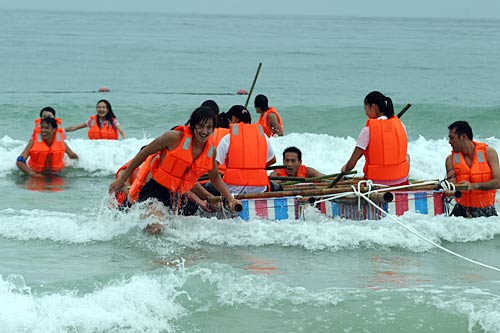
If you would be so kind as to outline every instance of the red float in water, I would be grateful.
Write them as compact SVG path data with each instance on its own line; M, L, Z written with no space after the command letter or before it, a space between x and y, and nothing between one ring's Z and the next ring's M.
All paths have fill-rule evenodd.
M101 86L98 90L98 92L110 92L110 89L108 87L104 86L102 88Z
M244 89L240 89L237 91L237 95L248 95L248 91Z

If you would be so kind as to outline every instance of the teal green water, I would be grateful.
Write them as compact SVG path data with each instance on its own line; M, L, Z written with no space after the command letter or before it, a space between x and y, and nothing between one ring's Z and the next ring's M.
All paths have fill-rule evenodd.
M306 221L285 220L280 222L216 220L194 217L169 219L166 234L155 238L142 230L148 222L138 210L127 214L108 210L106 192L116 170L154 137L185 120L202 100L216 99L222 111L247 99L234 93L241 88L249 89L259 62L264 63L254 93L265 93L284 117L286 137L270 139L277 155L288 145L298 145L304 152L303 162L325 173L337 172L347 160L366 118L362 106L363 97L372 90L381 90L393 99L397 109L409 102L413 105L403 119L410 137L409 150L412 157L411 179L443 179L444 159L451 149L446 139L448 123L461 118L471 122L476 137L499 150L500 77L495 73L500 66L500 20L390 19L311 17L180 16L161 14L70 13L6 11L1 13L0 79L0 193L0 327L6 332L500 332L500 273L459 259L436 249L388 219L377 222L326 219L311 209ZM108 98L129 138L115 142L87 141L85 130L68 133L68 143L79 156L79 162L71 162L60 177L38 181L23 177L15 166L15 160L27 142L40 108L52 105L65 125L79 124L93 114L99 98ZM464 219L408 214L399 219L419 233L453 251L499 268L500 219ZM96 92L103 85L112 90L104 95Z

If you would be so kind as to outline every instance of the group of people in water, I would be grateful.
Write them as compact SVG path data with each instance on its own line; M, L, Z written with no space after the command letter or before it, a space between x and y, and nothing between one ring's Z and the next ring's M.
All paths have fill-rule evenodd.
M274 107L269 107L267 96L257 95L254 100L254 106L259 116L258 122L253 123L250 111L244 105L234 105L226 112L220 112L216 102L209 100L193 111L187 123L174 127L142 148L135 156L117 171L115 181L110 184L109 193L115 193L118 204L122 207L152 199L175 212L186 215L194 214L199 207L205 210L213 209L207 198L214 195L222 195L227 201L229 209L234 210L240 203L232 194L255 193L281 189L279 185L269 181L267 169L277 161L268 137L284 135L284 126L280 115ZM364 107L368 120L359 135L351 157L341 169L342 174L354 169L360 157L365 156L364 178L383 185L394 186L409 184L409 167L408 142L405 126L395 114L392 100L378 91L373 91L364 98ZM449 142L453 150L446 160L447 179L451 182L467 184L468 191L464 192L461 198L457 198L452 214L456 216L472 217L497 215L494 204L496 191L500 186L500 169L497 152L486 144L474 141L471 127L464 121L456 121L449 126ZM124 140L125 134L107 100L100 100L96 106L96 113L84 123L63 128L52 107L42 109L29 142L17 160L17 167L26 174L37 176L45 172L58 172L64 168L64 154L73 159L79 158L64 141L67 132L87 127L89 139L117 140L120 134ZM269 176L296 177L309 178L323 176L319 171L302 164L302 152L296 147L288 147L283 153L283 167L274 170Z

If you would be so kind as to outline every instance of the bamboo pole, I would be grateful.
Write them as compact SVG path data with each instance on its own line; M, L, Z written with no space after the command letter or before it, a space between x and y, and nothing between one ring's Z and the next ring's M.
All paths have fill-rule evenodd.
M262 66L262 63L259 63L255 76L248 95L244 106L247 108L249 102L255 86L257 80Z
M348 191L344 188L328 188L326 189L300 190L281 191L275 192L271 192L253 193L237 195L234 197L239 200L246 199L276 198L291 196L315 196L333 194L348 193L353 191ZM211 196L207 198L207 202L220 202L222 197L215 196ZM361 188L360 190L362 193L368 191L368 188Z

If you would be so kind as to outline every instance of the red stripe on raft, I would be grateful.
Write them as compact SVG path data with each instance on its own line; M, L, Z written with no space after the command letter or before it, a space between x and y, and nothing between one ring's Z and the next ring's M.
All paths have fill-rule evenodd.
M404 214L409 209L408 200L408 194L406 193L399 193L397 194L396 195L396 215L399 216Z
M259 200L255 200L255 205L256 215L260 217L267 218L268 218L268 208L267 201L266 199L263 199Z
M444 213L443 192L436 192L433 194L434 198L434 215L440 215Z

